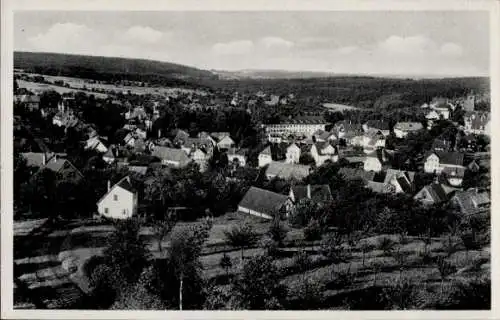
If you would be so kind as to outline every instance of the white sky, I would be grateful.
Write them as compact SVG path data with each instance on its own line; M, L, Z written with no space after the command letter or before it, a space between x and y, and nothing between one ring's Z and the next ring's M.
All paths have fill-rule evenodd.
M16 50L70 53L152 59L179 63L206 69L236 70L243 69L269 69L321 71L356 74L457 76L489 75L489 16L487 12L459 11L373 12L183 12L105 12L22 11L14 14L14 46Z

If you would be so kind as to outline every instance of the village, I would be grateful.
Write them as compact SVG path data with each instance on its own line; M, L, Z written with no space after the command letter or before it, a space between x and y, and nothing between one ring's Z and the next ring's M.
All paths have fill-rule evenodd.
M167 221L177 227L209 220L211 225L201 256L210 278L224 275L218 264L239 273L236 265L244 262L243 249L251 256L253 251L271 250L292 257L292 265L306 253L314 254L306 258L313 270L332 263L348 266L341 275L350 279L344 286L349 287L365 266L365 252L381 249L385 258L384 240L393 246L423 241L425 250L435 242L457 240L451 253L476 250L474 258L456 259L456 268L485 267L487 250L475 242L480 232L470 226L471 220L490 218L490 112L484 109L485 96L472 94L450 98L435 97L411 107L406 114L390 119L381 111L357 110L331 111L321 105L301 110L300 99L292 92L281 95L260 90L253 93L188 91L145 93L115 90L103 98L81 89L59 93L52 88L32 91L16 82L14 99L15 201L15 237L41 239L54 233L54 242L62 234L58 244L41 245L39 256L26 251L14 258L19 269L45 257L50 268L18 276L16 283L19 292L46 289L61 281L72 294L60 293L39 303L56 308L70 307L92 294L91 275L84 273L90 262L103 255L105 244L92 236L109 234L115 221L138 220L150 251L158 259L169 246L170 240L157 229ZM332 241L331 232L344 235L349 248L363 252L363 263L352 270L346 259L336 260L318 253L326 241ZM232 241L230 234L245 231L257 237L270 237L272 244L260 245L258 241ZM460 232L474 237L475 249L460 243ZM86 234L87 240L73 248L74 232ZM18 70L23 85L34 77ZM371 237L374 244L361 248L361 243ZM335 287L335 300L346 292ZM330 245L336 256L342 244ZM380 273L380 264L374 264L372 273ZM22 308L29 308L30 302L18 302ZM371 282L359 276L358 282ZM60 302L59 295L69 295ZM388 271L389 280L395 274Z

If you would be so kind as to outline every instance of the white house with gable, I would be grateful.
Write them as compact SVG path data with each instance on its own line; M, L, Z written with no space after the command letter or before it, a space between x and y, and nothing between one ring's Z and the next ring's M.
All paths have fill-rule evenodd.
M130 177L126 176L111 187L108 180L108 191L97 203L98 213L104 217L114 219L127 219L132 217L136 213L138 204L138 197L137 192L131 184Z

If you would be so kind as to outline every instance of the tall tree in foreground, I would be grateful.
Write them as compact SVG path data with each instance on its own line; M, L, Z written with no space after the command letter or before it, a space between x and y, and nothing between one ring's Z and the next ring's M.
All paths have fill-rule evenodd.
M175 233L172 238L171 244L169 248L169 258L174 271L177 276L179 283L179 295L178 293L179 310L183 310L183 288L185 277L197 275L199 271L202 267L199 259L204 241L208 238L211 222L206 222L198 225Z
M224 233L227 240L232 246L240 248L241 252L241 265L243 268L244 253L244 249L249 247L255 244L258 240L258 236L255 232L252 226L248 224L241 226L235 226L229 231L225 231Z
M116 223L115 227L116 229L109 239L107 248L104 252L104 256L106 257L107 263L113 270L118 279L120 279L130 284L136 282L140 275L143 269L148 263L149 257L149 253L144 242L140 237L140 225L138 221L132 219L132 220L121 221Z
M281 309L283 300L286 295L286 288L281 284L278 269L274 264L272 258L265 256L257 256L250 260L245 264L239 279L234 282L232 290L237 302L238 308L249 310L258 310Z

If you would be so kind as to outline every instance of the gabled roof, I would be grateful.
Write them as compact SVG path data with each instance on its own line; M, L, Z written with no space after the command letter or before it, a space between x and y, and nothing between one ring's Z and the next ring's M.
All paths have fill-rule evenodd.
M405 171L394 169L387 169L384 181L385 183L389 183L393 178L398 178L402 176L406 177L410 183L413 183L415 176L415 172L411 171Z
M294 164L288 163L272 161L268 166L266 171L266 175L275 176L285 179L295 178L300 179L304 178L309 175L310 169L311 167L307 165Z
M424 187L424 188L429 194L435 203L445 202L448 198L447 193L444 189L442 185L443 184L436 183L432 183L430 184Z
M334 149L334 153L336 152L336 148L331 145L328 141L324 141L326 142L317 142L313 144L316 148L317 150L319 155L323 155L323 153L322 151L329 146L333 147Z
M210 135L215 139L218 141L222 139L227 136L228 137L230 137L230 133L228 132L212 132Z
M169 148L167 147L157 146L152 153L152 155L157 157L163 160L169 161L178 162L182 165L187 164L190 160L186 152L181 149Z
M342 176L343 176L345 180L352 180L361 179L365 181L366 182L371 181L373 180L375 176L375 172L372 171L368 172L360 168L355 168L343 167L339 169L338 173Z
M431 151L433 152L428 153L426 157L426 158L432 154L434 154L439 158L440 164L442 164L457 165L462 166L464 162L464 154L460 152L435 151Z
M258 188L252 186L247 192L241 201L240 200L239 206L261 213L272 214L277 210L278 210L284 205L288 198L286 195L276 193L263 189Z
M291 187L296 202L307 197L308 192L308 188L310 188L311 199L318 203L330 201L332 198L330 187L326 184L322 185L295 185Z
M259 153L259 155L265 155L272 156L271 149L270 145L269 147L268 145L264 150Z
M133 172L143 175L147 174L148 166L135 166L129 165L128 168L129 171Z
M404 131L416 131L424 128L420 122L399 122L395 124L394 129L396 129Z
M467 214L471 214L476 212L479 210L489 207L491 201L489 195L485 192L480 193L475 189L470 189L466 191L458 191L454 194L453 198L460 206L462 213Z
M116 183L115 186L118 186L124 189L133 193L137 192L137 190L131 185L130 178L127 176L126 176Z
M132 185L129 176L125 176L112 186L97 202L98 203L100 203L107 195L111 193L112 190L116 187L120 187L132 193L137 193L137 191Z
M26 152L24 153L20 153L21 157L26 160L26 164L27 166L40 167L44 165L44 155L45 157L45 161L48 161L54 155L49 153L35 152Z
M239 155L246 156L248 152L248 148L241 148L239 149L235 148L231 148L227 150L227 155Z
M390 193L395 192L395 187L389 184L384 183L382 182L368 181L366 187L376 193Z
M381 130L390 130L390 128L389 123L381 120L369 120L364 124L369 128L373 128Z
M360 135L363 133L363 129L361 124L357 123L351 123L353 122L347 120L343 120L343 121L336 122L334 126L335 131L340 132L344 132L346 137L349 136L353 136Z
M455 167L446 167L440 172L443 174L447 177L450 178L463 178L465 173L465 168Z

